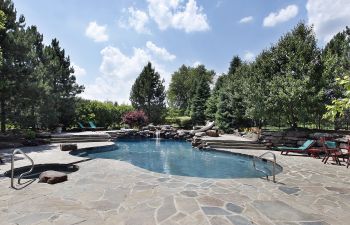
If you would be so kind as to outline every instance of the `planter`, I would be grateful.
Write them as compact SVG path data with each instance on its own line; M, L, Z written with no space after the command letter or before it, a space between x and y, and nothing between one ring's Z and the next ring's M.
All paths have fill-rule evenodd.
M55 130L56 133L62 133L62 126L57 126Z

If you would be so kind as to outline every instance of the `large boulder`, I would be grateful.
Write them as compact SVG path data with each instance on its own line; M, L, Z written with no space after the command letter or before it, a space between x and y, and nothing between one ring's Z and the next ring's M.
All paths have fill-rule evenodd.
M76 150L78 149L77 144L62 144L60 145L61 151L69 151Z
M60 183L66 181L67 181L68 178L66 173L51 170L47 170L49 171L42 172L39 177L39 182L44 183L53 184Z
M207 130L206 133L207 136L214 137L219 137L219 134L217 130Z

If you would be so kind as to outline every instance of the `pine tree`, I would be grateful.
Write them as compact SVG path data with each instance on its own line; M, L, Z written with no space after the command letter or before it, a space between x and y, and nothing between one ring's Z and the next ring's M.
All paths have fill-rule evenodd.
M196 90L195 94L192 101L191 110L191 118L194 124L204 124L205 122L206 117L205 116L206 102L210 96L210 87L208 82L203 76L199 81Z
M134 108L139 110L143 110L151 123L160 124L164 119L166 106L165 108L165 88L163 84L164 80L160 81L160 76L158 72L157 73L150 62L144 67L144 68L133 84L130 95L130 100Z
M221 129L226 132L230 132L233 127L234 119L234 117L232 113L234 111L232 103L232 95L229 91L225 90L221 90L218 97L217 111L215 115L216 119L216 125Z

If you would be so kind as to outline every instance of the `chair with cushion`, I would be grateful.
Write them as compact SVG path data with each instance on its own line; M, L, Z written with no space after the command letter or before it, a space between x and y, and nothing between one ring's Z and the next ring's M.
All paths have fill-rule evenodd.
M341 164L339 158L343 153L342 152L340 148L338 147L336 142L334 141L330 141L325 139L327 138L321 138L321 142L323 143L323 147L325 152L325 155L323 159L322 158L322 163L323 161L325 165L331 156L333 160L334 161L339 165Z
M102 130L106 128L103 127L98 127L93 123L95 122L90 121L88 122L90 126L91 131L92 130Z
M302 154L306 154L309 155L311 154L307 151L315 144L315 140L308 140L304 142L302 146L298 147L289 147L285 146L277 147L273 148L276 150L280 150L282 155L286 155L290 152Z

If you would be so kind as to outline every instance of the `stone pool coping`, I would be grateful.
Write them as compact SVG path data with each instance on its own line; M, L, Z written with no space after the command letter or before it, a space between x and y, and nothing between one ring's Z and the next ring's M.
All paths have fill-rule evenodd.
M337 166L330 163L325 165L318 159L300 156L284 156L276 154L278 163L283 167L283 172L276 176L277 183L268 182L264 179L256 178L224 179L211 179L168 175L151 172L121 161L104 159L96 159L79 163L80 170L69 175L68 181L64 183L53 185L34 183L21 190L14 190L9 188L9 178L0 178L0 220L4 224L97 224L209 224L213 225L228 224L347 224L350 219L350 171L344 166ZM58 145L41 148L25 149L37 164L41 162L47 163L52 162L68 163L81 160L81 157L72 156L67 152L60 151ZM264 152L260 150L247 150L231 149L232 152L259 156ZM26 160L17 159L16 166L27 165ZM9 168L8 163L0 166L0 173Z

